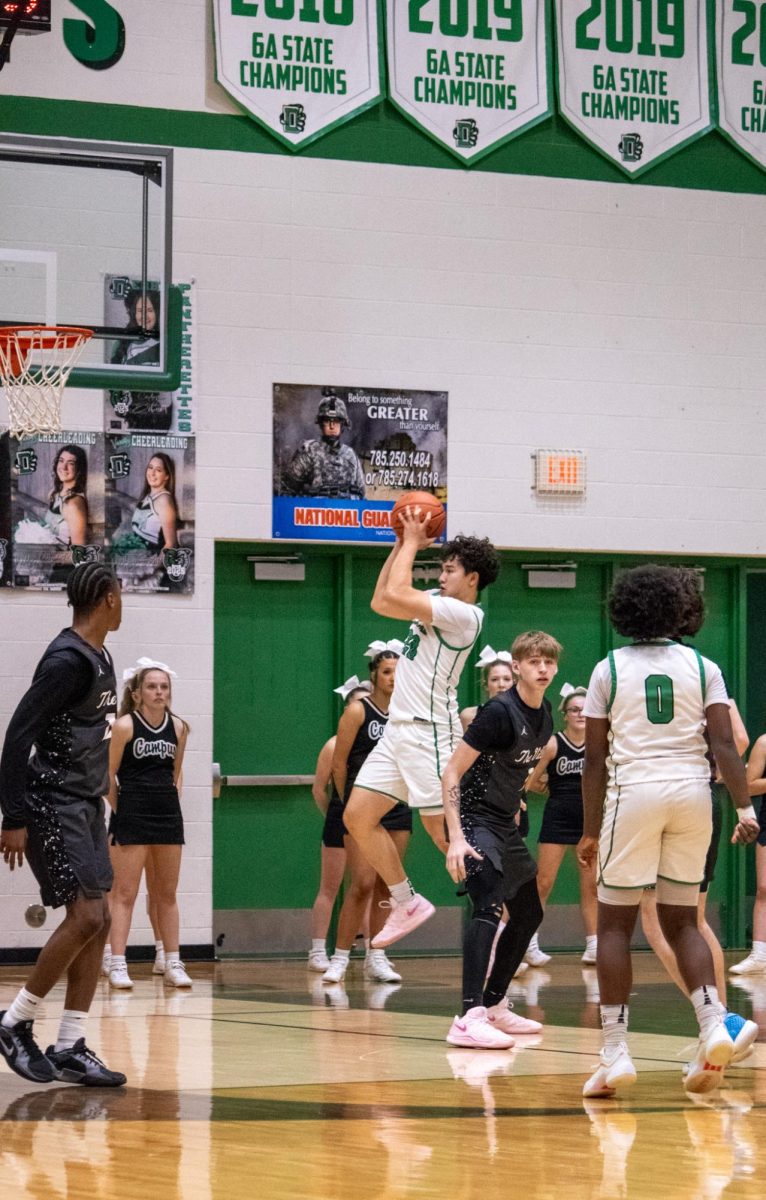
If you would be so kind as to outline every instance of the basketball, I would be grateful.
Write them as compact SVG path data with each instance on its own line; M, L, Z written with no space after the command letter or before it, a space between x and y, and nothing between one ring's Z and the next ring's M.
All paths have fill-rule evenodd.
M402 529L401 512L408 507L420 508L422 512L429 512L428 534L433 537L439 537L445 528L446 520L446 511L443 505L432 493L421 491L414 491L405 494L396 502L391 513L391 525L397 538L401 537Z

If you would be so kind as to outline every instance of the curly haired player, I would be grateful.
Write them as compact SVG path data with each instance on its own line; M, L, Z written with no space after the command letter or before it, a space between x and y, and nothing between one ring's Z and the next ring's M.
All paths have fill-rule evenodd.
M688 582L676 568L650 565L620 573L609 597L609 616L615 631L634 642L611 652L594 668L585 702L586 734L583 780L584 832L576 853L583 867L598 859L598 973L604 1041L599 1066L583 1088L585 1097L611 1097L619 1087L635 1082L636 1072L627 1048L628 1002L632 981L630 943L644 887L656 885L658 921L676 959L698 1020L700 1037L697 1054L687 1071L683 1086L693 1094L717 1088L735 1047L722 1018L711 952L697 925L697 903L711 836L710 772L705 725L712 753L739 814L732 841L752 842L759 833L743 769L733 738L728 697L720 669L694 649L672 640L689 620Z

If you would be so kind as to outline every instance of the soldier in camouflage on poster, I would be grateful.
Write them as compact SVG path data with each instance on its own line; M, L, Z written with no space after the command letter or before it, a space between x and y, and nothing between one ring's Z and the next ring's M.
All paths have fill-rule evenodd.
M316 421L321 430L321 438L304 441L295 453L282 478L282 492L287 495L310 496L345 499L363 499L365 495L365 483L361 464L354 450L340 441L343 428L351 429L345 402L330 391L326 391L318 407Z

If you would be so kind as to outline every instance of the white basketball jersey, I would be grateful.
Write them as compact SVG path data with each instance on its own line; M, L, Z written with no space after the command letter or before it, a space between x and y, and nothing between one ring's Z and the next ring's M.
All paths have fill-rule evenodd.
M637 643L614 650L594 669L583 709L587 717L608 717L610 722L609 781L614 785L683 779L709 780L710 773L704 729L706 708L715 703L729 704L722 674L718 666L691 647L665 640L648 643Z
M484 615L479 607L457 599L440 596L438 590L429 593L432 599L433 619L431 624L413 621L396 669L395 685L389 709L389 722L423 722L460 729L458 712L457 689L462 670L481 630Z

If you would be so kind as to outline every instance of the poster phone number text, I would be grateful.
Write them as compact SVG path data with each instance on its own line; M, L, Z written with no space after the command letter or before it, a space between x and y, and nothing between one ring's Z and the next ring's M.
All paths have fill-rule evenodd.
M366 473L365 478L367 486L379 486L399 488L410 487L425 489L439 486L439 472L432 470L433 458L429 452L423 451L389 450L372 450L368 459L373 470Z

